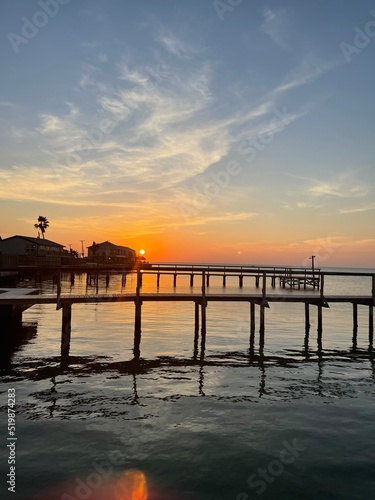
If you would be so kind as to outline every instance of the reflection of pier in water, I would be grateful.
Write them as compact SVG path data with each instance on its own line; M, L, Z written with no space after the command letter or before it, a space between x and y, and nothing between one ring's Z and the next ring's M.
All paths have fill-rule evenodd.
M252 358L249 353L232 352L224 354L209 356L203 361L199 360L165 357L124 362L111 362L105 358L79 357L72 357L71 366L59 367L58 358L47 358L37 362L23 361L20 367L15 366L9 374L16 376L17 380L28 379L34 381L51 380L51 387L38 392L33 392L33 397L41 401L42 405L28 405L18 410L24 413L48 413L48 418L87 418L92 412L105 418L110 412L111 417L117 414L123 416L129 412L129 407L136 407L127 419L147 418L147 406L152 404L152 399L175 401L184 396L191 397L205 397L236 402L253 401L263 398L275 400L303 399L308 396L329 397L341 397L347 393L351 396L353 388L341 374L335 379L330 378L332 371L332 366L344 360L348 363L360 363L363 370L371 370L371 375L361 381L362 391L364 381L369 386L375 385L375 358L371 350L360 350L354 355L352 351L310 351L310 357L306 359L304 347L299 351L292 352L288 357L267 356ZM68 385L74 381L74 377L85 377L100 374L107 376L108 380L129 377L129 384L122 382L109 395L101 394L92 406L92 394L87 394L84 388L76 393ZM219 368L231 369L231 379L233 383L233 393L230 385L225 384L212 386L212 378L216 378ZM148 380L147 376L156 377L163 384L168 383L167 390L160 394ZM242 370L239 378L235 374L237 370ZM325 372L325 366L331 367Z
M373 307L375 303L375 274L354 272L330 272L314 271L319 279L319 292L291 290L287 293L268 293L267 282L274 288L276 272L275 268L257 268L248 270L249 276L255 275L261 282L262 288L260 293L226 293L210 293L208 275L222 275L223 278L231 273L238 275L239 267L210 267L188 266L164 266L162 270L159 265L157 268L150 267L136 270L137 281L135 293L118 294L76 295L62 295L61 290L61 282L59 277L57 284L57 294L35 295L24 295L0 294L0 307L20 307L24 309L35 304L56 304L56 309L62 309L61 357L63 364L69 363L71 332L72 304L82 303L131 302L135 303L134 336L134 357L137 361L141 355L142 308L143 302L189 302L194 304L194 345L193 359L204 359L206 348L207 305L211 302L249 302L249 354L253 357L258 353L264 357L265 335L265 313L272 303L301 303L304 307L305 329L304 349L308 352L310 326L310 307L317 307L317 336L318 349L322 350L323 308L329 308L329 303L342 303L353 304L353 352L357 349L358 305L369 307L369 346L373 344ZM174 274L200 273L201 292L197 293L142 293L142 281L145 274L161 273ZM351 295L325 295L325 280L327 276L349 277L353 276L372 277L372 288L367 296ZM259 351L255 348L256 326L256 308L259 308ZM301 277L301 269L296 270L290 269L287 275Z

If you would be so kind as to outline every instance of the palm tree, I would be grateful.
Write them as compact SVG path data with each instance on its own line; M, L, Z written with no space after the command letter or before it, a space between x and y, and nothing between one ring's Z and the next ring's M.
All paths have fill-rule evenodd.
M40 236L40 232L42 233L43 240L44 238L44 234L46 230L49 226L49 222L47 218L43 216L39 216L38 219L38 223L33 225L37 230L38 228L38 236Z

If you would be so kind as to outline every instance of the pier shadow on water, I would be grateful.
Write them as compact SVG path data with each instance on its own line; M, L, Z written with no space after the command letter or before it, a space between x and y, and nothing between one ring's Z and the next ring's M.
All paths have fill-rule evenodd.
M31 341L36 338L38 325L37 322L22 323L20 322L14 322L10 324L3 324L0 326L1 332L0 357L0 370L12 370L12 360L14 355Z

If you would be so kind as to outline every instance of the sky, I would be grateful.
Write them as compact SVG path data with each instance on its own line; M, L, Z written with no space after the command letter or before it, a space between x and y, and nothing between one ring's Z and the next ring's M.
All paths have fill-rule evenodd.
M144 251L149 261L311 265L308 257L316 254L316 266L375 267L374 192L375 164L375 7L373 1L312 0L137 0L0 0L0 58L2 67L0 85L0 237L5 238L16 234L36 236L34 224L40 214L51 221L45 237L76 249L106 240Z

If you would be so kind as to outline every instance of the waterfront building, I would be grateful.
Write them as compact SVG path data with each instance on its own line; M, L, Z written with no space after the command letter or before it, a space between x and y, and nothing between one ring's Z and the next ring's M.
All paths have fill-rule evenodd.
M136 251L128 247L114 244L108 241L100 243L95 243L88 247L88 260L90 261L102 263L121 264L133 264L136 260Z
M58 243L47 239L16 235L0 240L0 255L2 260L7 259L8 262L10 258L15 264L15 260L17 260L17 265L42 265L53 266L61 264L61 258L66 254L66 250L64 250L64 245Z

